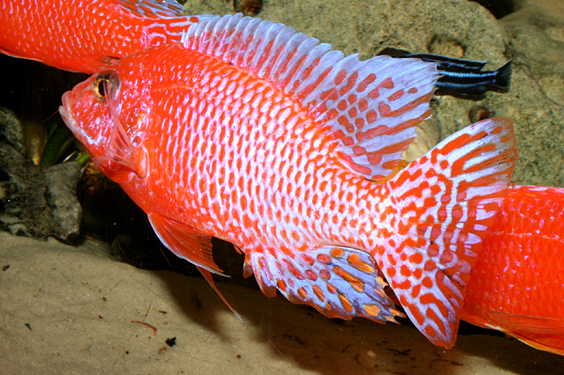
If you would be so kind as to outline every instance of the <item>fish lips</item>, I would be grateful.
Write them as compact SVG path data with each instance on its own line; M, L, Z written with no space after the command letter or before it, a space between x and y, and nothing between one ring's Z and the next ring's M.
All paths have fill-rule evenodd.
M59 112L66 125L71 131L77 140L82 144L93 159L97 158L103 155L108 143L111 127L105 126L104 116L101 114L98 116L94 106L88 106L88 100L97 100L84 95L84 91L79 89L80 85L74 89L63 94L62 99L62 106L59 107ZM87 120L76 117L82 113L87 113Z
M70 100L71 92L67 90L62 97L62 101L63 105L59 107L59 112L62 118L66 125L71 131L75 135L78 128L77 122L72 113L70 106Z

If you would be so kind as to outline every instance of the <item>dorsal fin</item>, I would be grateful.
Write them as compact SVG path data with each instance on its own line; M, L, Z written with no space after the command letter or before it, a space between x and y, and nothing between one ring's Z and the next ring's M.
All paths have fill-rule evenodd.
M179 3L174 0L114 0L115 4L120 8L128 12L141 18L151 18L170 17L187 16L187 10Z
M303 105L313 119L328 125L334 139L340 142L339 150L350 168L369 179L379 180L389 175L402 159L402 153L416 136L415 127L421 121L430 116L429 104L438 75L436 64L423 62L417 59L393 59L387 56L378 56L365 61L360 61L357 54L346 57L339 51L332 50L330 46L284 25L236 14L206 19L190 27L183 39L186 48L215 56L230 64L245 69L259 77L265 79Z
M212 15L189 15L186 9L180 4L174 0L113 0L116 6L131 16L141 20L144 25L144 45L147 47L152 45L178 43L182 40L182 37L187 29L194 24L213 17Z

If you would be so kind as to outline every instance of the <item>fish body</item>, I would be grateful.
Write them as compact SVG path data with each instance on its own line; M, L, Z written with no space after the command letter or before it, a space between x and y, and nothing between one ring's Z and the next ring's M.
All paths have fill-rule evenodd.
M517 186L510 189L503 206L483 244L483 248L471 273L462 314L462 319L479 326L496 329L511 335L536 348L558 354L564 355L564 220L564 189L558 188L527 186Z
M382 56L360 62L357 55L348 56L281 24L236 15L212 18L190 27L182 44L153 47L123 58L113 69L94 76L64 95L60 111L68 126L104 173L117 182L147 214L158 236L171 251L197 265L212 285L211 273L221 274L211 255L211 236L230 241L245 254L245 275L254 275L264 294L273 298L277 290L294 303L309 304L327 316L350 319L359 315L384 324L401 315L383 289L389 284L412 321L433 343L450 348L454 343L468 275L481 246L481 242L501 204L517 157L511 122L505 119L487 120L469 127L447 140L390 178L402 165L402 154L416 135L415 126L430 115L429 103L438 74L435 65L416 59L397 60Z
M387 55L396 58L418 58L424 61L438 63L437 67L439 71L464 72L479 72L484 68L488 61L476 61L449 57L435 54L415 53L411 53L408 51L392 48L386 48L379 52L379 55Z
M436 84L437 88L436 95L448 95L465 98L478 98L484 95L488 91L506 92L509 90L512 71L512 62L511 60L495 71L481 71L487 63L483 61L476 61L452 58L433 54L412 54L406 51L390 48L386 48L379 53L379 55L387 55L397 58L418 58L424 61L438 63L437 67L442 75Z
M185 15L185 9L173 0L94 0L90 1L72 0L5 0L0 3L0 52L13 56L36 60L56 68L90 74L110 66L122 57L147 47L166 42L171 43L180 41L184 30L191 24L207 17L206 15L196 16Z
M449 95L470 98L478 98L482 96L488 91L506 92L509 90L512 71L512 61L510 60L497 70L493 71L480 72L450 71L442 71L443 77L437 83L437 95Z

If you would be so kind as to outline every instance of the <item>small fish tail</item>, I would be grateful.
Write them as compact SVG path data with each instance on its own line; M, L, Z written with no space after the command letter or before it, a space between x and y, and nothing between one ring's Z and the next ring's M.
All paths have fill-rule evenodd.
M469 126L444 140L426 154L412 163L387 183L390 190L390 205L397 210L397 216L392 220L395 231L373 254L380 268L411 320L426 337L436 345L451 348L455 341L469 273L475 262L485 236L503 202L515 164L517 155L515 138L511 121L496 117Z
M508 91L510 87L510 83L512 72L512 60L510 60L494 72L495 73L494 78L491 84L492 88L497 89L495 90L504 92Z

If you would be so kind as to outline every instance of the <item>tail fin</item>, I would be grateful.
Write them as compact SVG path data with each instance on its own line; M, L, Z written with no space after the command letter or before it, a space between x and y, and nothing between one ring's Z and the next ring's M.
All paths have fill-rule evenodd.
M494 72L495 73L493 82L491 83L492 88L498 91L505 92L509 90L511 77L512 73L512 60L510 60Z
M501 206L514 168L517 155L515 138L511 122L506 119L498 118L483 121L469 126L444 140L426 154L412 163L387 183L390 191L390 200L398 211L399 219L394 224L396 234L387 243L375 250L374 257L408 315L417 328L434 344L451 349L455 341L469 273L481 248L481 243Z

